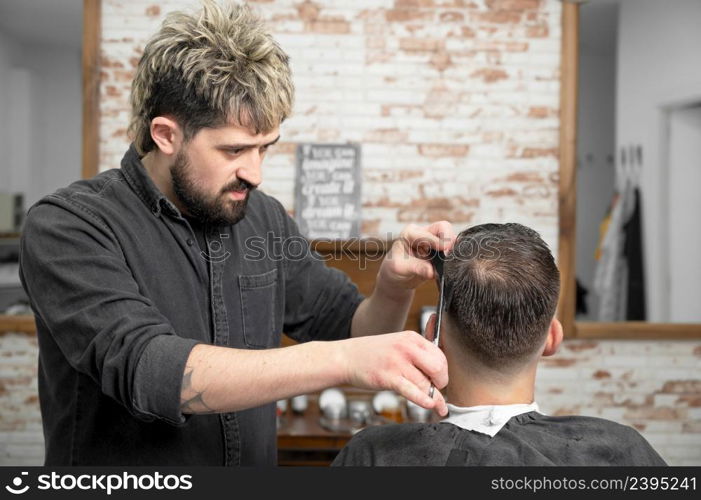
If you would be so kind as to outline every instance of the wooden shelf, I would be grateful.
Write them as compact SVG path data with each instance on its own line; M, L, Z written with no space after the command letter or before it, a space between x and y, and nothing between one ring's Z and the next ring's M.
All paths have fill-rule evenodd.
M635 322L583 322L579 321L575 323L576 333L576 339L587 339L656 340L686 340L701 339L701 324L661 323Z
M36 329L34 316L28 315L0 315L0 334L11 332L19 332L31 334L36 334Z

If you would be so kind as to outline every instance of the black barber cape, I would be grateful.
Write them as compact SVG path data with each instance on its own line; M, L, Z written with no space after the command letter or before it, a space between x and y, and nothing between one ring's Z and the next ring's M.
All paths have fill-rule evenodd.
M333 466L465 466L469 465L486 466L664 466L665 462L650 445L635 429L599 418L574 416L556 417L546 416L536 412L528 412L511 418L494 437L460 428L450 423L422 424L398 424L370 427L355 435L333 462Z

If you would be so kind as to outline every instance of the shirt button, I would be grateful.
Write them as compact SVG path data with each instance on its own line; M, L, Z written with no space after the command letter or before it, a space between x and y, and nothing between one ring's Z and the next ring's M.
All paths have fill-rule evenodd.
M194 243L193 239L189 238L187 240L187 244L190 246L192 246Z

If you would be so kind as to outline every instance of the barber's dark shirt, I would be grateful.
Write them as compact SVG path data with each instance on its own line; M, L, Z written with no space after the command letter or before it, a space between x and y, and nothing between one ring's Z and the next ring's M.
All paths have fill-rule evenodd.
M275 403L235 413L207 415L183 415L180 410L180 394L185 363L192 348L199 343L247 349L278 347L281 331L298 341L342 339L350 335L351 318L363 297L343 273L325 266L320 258L310 253L295 224L278 201L257 190L251 193L245 218L234 225L222 227L192 226L153 184L132 147L122 161L122 168L106 171L90 180L82 180L41 199L28 213L21 241L20 274L35 313L39 346L39 392L46 445L46 465L271 465L276 463ZM244 378L230 387L233 392L251 382Z
M665 462L646 440L633 428L600 418L577 416L552 417L535 412L529 412L512 417L494 437L474 431L463 429L451 423L421 424L403 424L369 427L354 436L333 462L333 466L665 466Z

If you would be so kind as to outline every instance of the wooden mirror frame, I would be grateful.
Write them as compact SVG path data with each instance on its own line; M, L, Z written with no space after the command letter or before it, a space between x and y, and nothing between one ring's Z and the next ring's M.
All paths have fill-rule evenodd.
M99 102L100 70L101 12L101 0L83 0L82 81L82 179L88 179L97 175L99 168L99 139L100 123Z
M575 321L576 290L575 274L576 224L576 148L577 126L578 70L579 15L580 3L562 1L562 34L560 112L559 228L558 261L561 274L561 294L558 309L558 317L562 323L567 338L610 339L649 339L662 340L685 339L701 339L701 324L633 322L583 322Z

